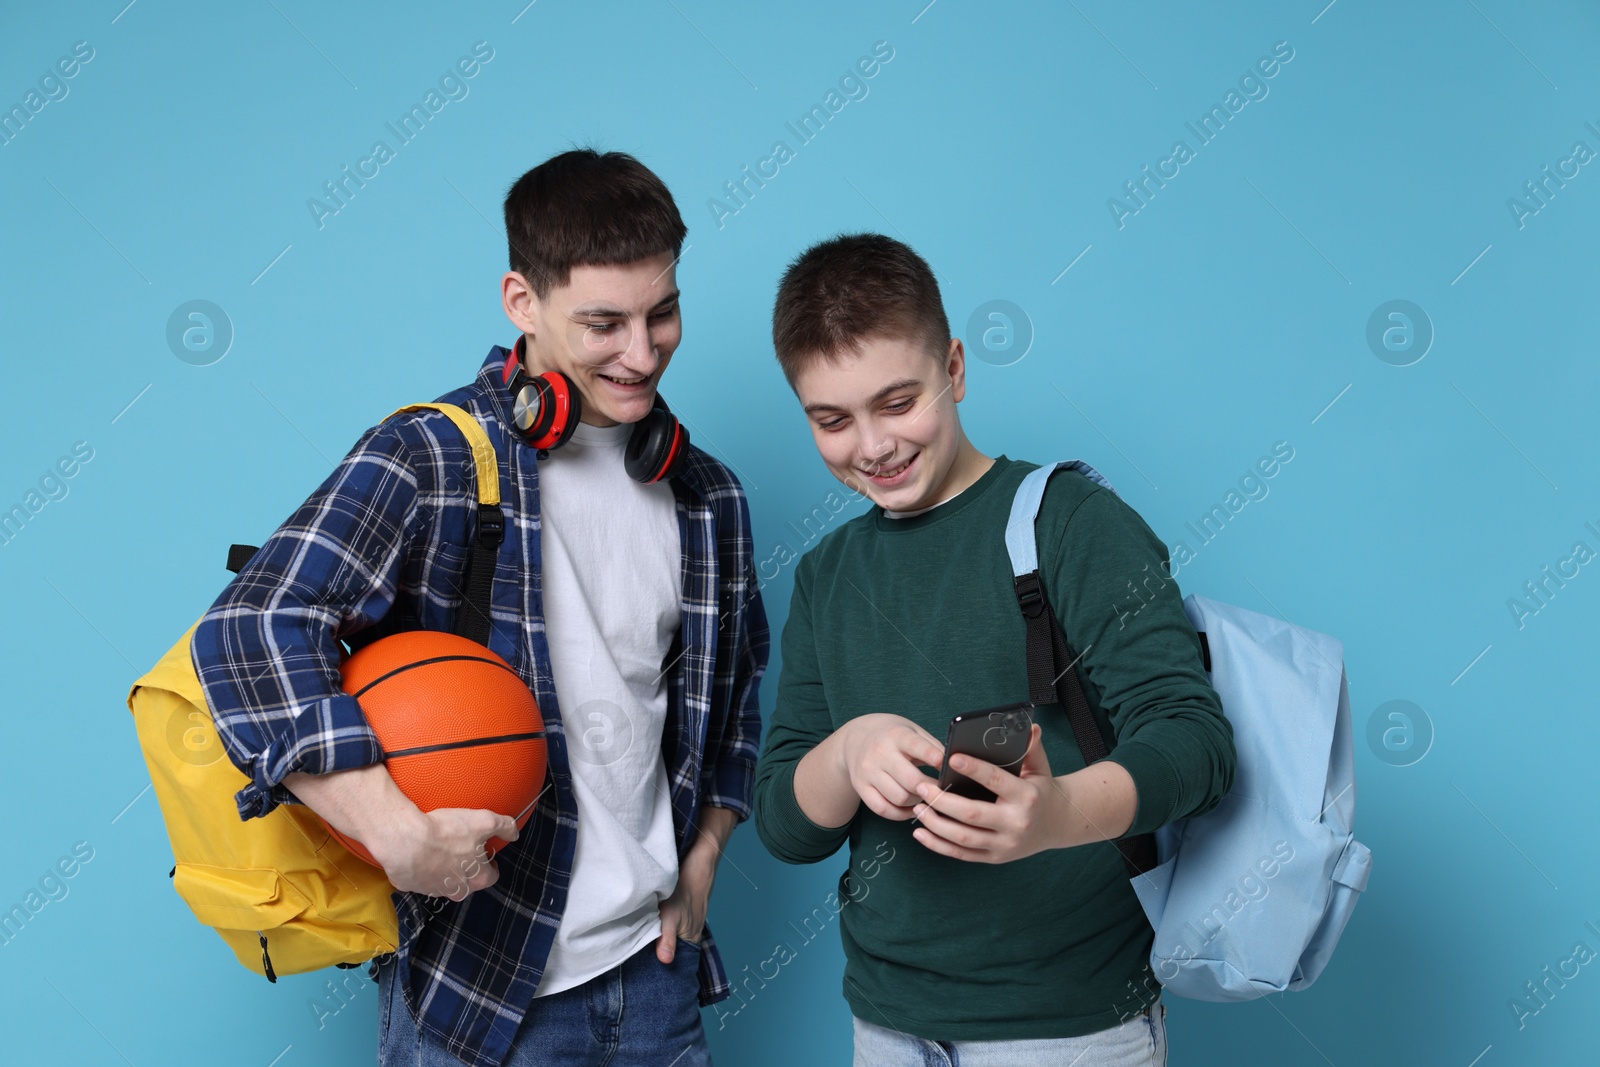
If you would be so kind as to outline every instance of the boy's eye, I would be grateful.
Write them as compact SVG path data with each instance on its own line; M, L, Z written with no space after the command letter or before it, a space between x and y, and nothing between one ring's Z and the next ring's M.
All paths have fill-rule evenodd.
M886 406L885 410L891 413L902 413L910 408L913 403L912 398L904 398L904 399L896 401Z
M840 418L817 423L821 429L828 431L834 431L842 428L846 420Z
M589 331L602 334L611 332L615 330L618 324L610 321L602 321L598 322L588 322L584 323L585 328Z
M652 314L650 317L656 320L664 320L669 319L675 315L679 307L675 304L666 308L660 309Z

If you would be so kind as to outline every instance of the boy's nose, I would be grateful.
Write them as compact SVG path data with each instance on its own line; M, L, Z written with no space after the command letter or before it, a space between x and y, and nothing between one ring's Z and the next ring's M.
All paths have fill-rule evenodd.
M868 446L865 450L866 454L866 462L862 465L869 470L875 470L883 466L890 458L894 451L892 442L886 441L881 441Z
M654 373L660 361L659 349L650 338L647 331L636 330L631 333L627 347L617 361L619 366L626 369L630 376L648 376Z

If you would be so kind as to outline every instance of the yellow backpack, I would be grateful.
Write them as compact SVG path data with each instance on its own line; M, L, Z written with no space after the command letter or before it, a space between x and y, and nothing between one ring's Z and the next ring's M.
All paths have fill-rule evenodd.
M397 919L384 871L353 856L307 806L284 804L262 817L241 821L233 797L249 780L226 756L193 665L190 645L198 620L130 690L128 703L174 853L173 886L201 923L215 928L243 965L275 982L277 974L300 973L332 965L352 967L397 948ZM460 407L430 402L403 407L392 414L428 408L442 411L462 430L472 446L480 511L499 513L499 478L494 449L480 425ZM494 544L474 553L467 586L473 612L461 611L460 618L486 624ZM254 550L233 545L229 568L237 570ZM476 628L463 621L457 631Z

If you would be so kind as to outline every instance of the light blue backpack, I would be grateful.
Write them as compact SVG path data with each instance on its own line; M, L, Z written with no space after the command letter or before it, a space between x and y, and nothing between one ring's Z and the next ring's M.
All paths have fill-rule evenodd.
M1212 812L1169 824L1153 834L1116 842L1155 935L1149 964L1166 991L1202 1001L1238 1001L1310 986L1325 967L1370 874L1370 852L1352 833L1355 793L1350 706L1339 640L1262 614L1191 595L1182 604L1200 637L1206 667L1232 728L1238 761L1231 789ZM1074 470L1114 493L1107 479L1081 460L1043 466L1025 477L1015 496L1005 537L1021 606L1027 623L1030 700L1037 705L1061 699L1087 765L1107 754L1107 743L1083 696L1071 649L1045 599L1038 575L1035 521L1049 476L1058 468Z

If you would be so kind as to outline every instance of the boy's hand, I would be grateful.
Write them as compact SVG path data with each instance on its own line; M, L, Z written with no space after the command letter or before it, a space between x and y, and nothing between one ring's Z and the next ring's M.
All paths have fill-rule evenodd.
M920 765L938 767L944 758L943 745L923 728L902 716L880 713L865 715L849 720L840 730L839 754L852 788L871 811L885 818L897 821L909 821L919 800L918 788L933 781L919 769Z
M930 850L949 857L972 862L1004 863L1065 845L1059 838L1070 804L1064 784L1053 776L1041 742L1041 728L1033 723L1029 747L1017 776L991 763L966 755L956 755L951 758L952 768L996 794L994 802L974 800L941 790L936 782L924 781L915 790L925 803L916 805L910 813L923 823L912 835Z
M282 783L305 804L341 832L363 844L396 889L458 900L497 881L498 867L485 857L485 843L493 836L510 843L519 835L513 818L487 810L459 808L437 809L425 814L401 792L382 762L326 774L290 773Z
M686 863L681 866L678 881L672 893L658 905L661 927L656 947L656 958L663 964L673 963L677 950L676 938L680 938L698 944L703 933L714 870L712 863Z
M661 931L656 948L657 959L664 964L672 964L677 952L677 937L699 945L703 934L709 899L720 857L737 821L737 816L729 809L708 805L701 807L699 832L694 843L680 861L678 880L671 894L658 905L661 922Z
M459 902L471 892L492 886L498 879L498 866L484 856L486 841L495 836L509 843L519 836L513 818L482 809L446 808L425 813L417 811L418 818L393 832L376 836L367 848L383 868L388 879L397 890L445 897Z

